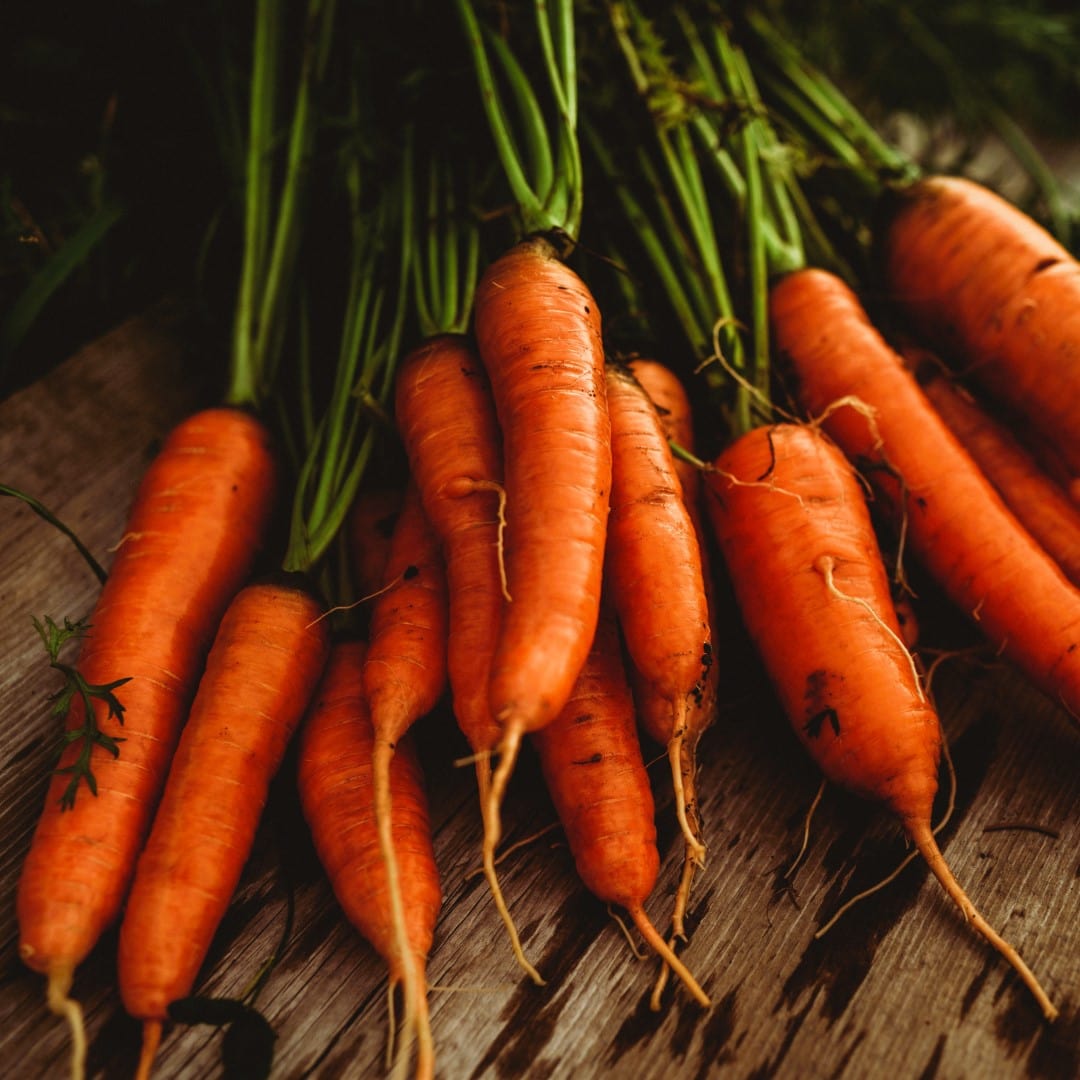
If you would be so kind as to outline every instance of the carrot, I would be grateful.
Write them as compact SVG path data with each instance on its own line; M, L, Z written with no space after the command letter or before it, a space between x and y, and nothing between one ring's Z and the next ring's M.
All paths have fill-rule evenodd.
M634 668L666 706L667 720L656 725L658 740L667 747L676 799L676 811L685 842L695 861L702 862L706 851L698 829L688 820L695 812L693 751L686 752L691 705L702 696L705 677L711 662L711 632L699 543L657 409L636 379L627 370L610 364L607 369L607 396L612 434L612 486L604 574Z
M860 483L839 449L812 426L781 424L753 429L728 447L713 463L707 507L749 632L798 738L828 779L861 796L881 802L894 813L940 883L971 924L1016 969L1049 1020L1056 1016L1055 1008L1018 954L985 922L952 876L934 839L931 823L942 737L938 716L922 689L913 661L901 640L888 583Z
M393 840L391 765L397 743L414 722L434 709L446 688L447 612L446 577L438 540L425 514L415 484L410 482L390 545L383 583L389 587L375 599L371 613L370 642L363 665L363 689L373 731L372 772L375 822L385 868L391 920L396 936L396 953L400 960L409 1027L415 1024L422 1060L429 1069L431 1038L428 1031L423 972L417 968L409 937L402 885Z
M853 461L870 465L867 474L884 505L904 524L906 543L954 602L975 621L986 638L1050 696L1062 702L1075 720L1080 712L1080 595L1038 543L1025 531L935 412L902 362L876 331L848 286L826 271L805 270L781 279L771 292L771 313L777 351L795 374L802 406L812 415L823 417L822 424Z
M313 691L328 653L328 627L321 617L321 605L301 581L288 577L249 585L237 595L223 618L180 741L146 847L140 856L120 932L118 968L120 990L127 1012L144 1023L144 1042L138 1075L147 1077L171 1002L188 994L238 882L252 844L270 782Z
M441 898L422 774L410 734L401 736L390 764L392 836L405 908L409 954L402 957L398 932L391 915L390 884L375 817L373 762L375 737L364 689L365 644L356 640L336 643L300 733L297 781L303 812L334 892L347 917L389 965L391 985L402 982L410 966L422 973L431 947ZM417 1075L430 1075L434 1059L430 1039L422 1037L418 1049ZM422 1036L429 1030L423 984L414 1006L418 1010L417 1027Z
M941 362L935 356L916 346L904 345L899 350L937 413L961 443L1021 523L1055 560L1073 585L1080 587L1080 509L1058 483L1043 471L1035 459L1005 425L985 409L962 387L946 374Z
M669 442L692 454L696 447L690 403L680 378L670 369L654 360L634 359L628 366L658 410L662 427ZM686 815L695 835L700 836L701 826L696 797L696 749L702 734L715 720L719 684L719 666L712 661L706 665L700 691L689 699L680 754L683 789L688 792ZM696 534L707 604L710 611L710 661L715 655L714 589L708 556L708 540L702 519L701 500L701 468L678 455L673 463L681 485L682 498ZM666 702L633 665L630 674L639 722L653 739L664 746L670 738L670 710ZM685 938L684 919L697 862L693 847L687 845L681 880L676 895L672 918L672 937L676 940ZM665 980L662 976L653 1002L657 1008Z
M124 740L116 757L99 745L91 747L89 765L95 786L77 799L70 770L82 749L78 740L68 746L51 781L18 886L19 954L27 965L47 976L49 1007L70 1018L75 1036L76 1071L82 1070L81 1013L68 995L73 973L120 911L198 675L223 610L250 570L270 513L276 485L276 468L266 429L247 411L217 407L190 416L173 431L142 479L108 578L89 620L90 628L80 650L78 669L87 683L98 684L129 678L115 693L124 708L123 723L96 705L97 726L109 739ZM84 701L76 695L65 723L69 733L84 727Z
M492 778L491 758L501 733L492 716L488 693L491 664L498 638L504 600L501 559L502 441L486 374L467 338L443 333L429 339L407 356L399 367L396 384L396 420L425 510L441 541L446 567L449 607L447 670L455 717L473 752L481 807L487 806ZM499 884L494 861L494 844L484 845L484 871L495 905L506 927L516 960L536 983L544 981L526 957Z
M345 527L350 563L355 580L354 585L360 597L366 597L374 593L382 586L392 535L403 500L403 490L398 487L372 487L361 491L355 500L346 519Z
M601 617L593 645L562 712L544 728L532 734L546 784L568 840L578 874L587 888L602 901L624 907L647 942L681 979L690 993L702 1006L709 1007L709 998L650 921L643 905L655 886L659 868L653 799L636 732L634 704L623 665L617 627L612 612Z
M503 729L487 809L486 846L498 844L499 808L523 733L540 729L560 712L588 653L597 623L611 476L610 424L607 412L599 310L581 278L557 259L550 243L538 237L517 246L490 266L478 284L475 302L475 330L480 357L488 373L504 443L507 530L505 559L509 595L491 671L489 694L492 716Z
M985 187L963 178L932 176L894 195L887 224L881 235L881 258L888 295L922 337L948 355L955 356L996 396L1052 436L1073 471L1080 470L1080 264L1049 233L1014 206Z

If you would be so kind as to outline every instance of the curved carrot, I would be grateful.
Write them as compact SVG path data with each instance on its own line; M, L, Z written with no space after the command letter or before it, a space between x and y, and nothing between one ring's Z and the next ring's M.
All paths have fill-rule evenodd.
M438 540L424 511L415 483L410 482L393 534L384 575L385 590L378 595L372 606L369 644L363 666L363 687L374 736L372 767L375 821L385 868L392 924L395 931L407 1012L407 1026L417 1031L421 1048L430 1047L423 974L410 947L403 889L393 841L394 808L392 802L391 767L397 744L414 722L432 711L446 689L447 611L446 576Z
M592 648L561 714L532 735L547 787L565 832L579 876L588 889L601 900L624 907L648 943L676 973L698 1003L708 1008L711 1001L649 920L643 905L655 886L659 868L652 794L637 735L634 704L623 665L618 632L613 615L601 616Z
M128 1013L144 1022L144 1045L138 1076L148 1076L170 1002L188 995L248 858L271 780L309 701L328 655L328 627L319 602L295 575L248 586L238 594L224 615L175 755L147 844L140 856L120 931L118 970L120 991Z
M391 984L403 981L410 966L420 973L419 996L413 1004L419 1038L417 1076L431 1075L434 1059L427 1016L426 983L422 975L432 943L441 897L423 778L411 736L403 735L389 764L392 839L403 898L410 960L401 956L399 934L391 914L390 883L375 817L373 765L375 738L364 689L365 644L359 641L336 643L300 733L297 780L302 807L316 848L336 896L347 917L389 965Z
M541 728L559 713L587 656L597 622L611 475L610 425L607 413L599 309L582 280L558 259L548 241L535 237L516 246L490 266L479 282L475 298L475 330L479 353L489 377L504 442L507 529L505 556L509 595L491 673L490 700L493 717L503 728L486 814L485 845L496 845L500 835L499 808L523 733Z
M936 357L915 346L904 345L899 350L937 413L961 443L1021 523L1053 558L1073 584L1080 587L1080 509L1058 483L1042 470L1035 459L1012 433L947 374Z
M95 746L90 757L98 793L81 792L69 811L60 807L67 777L53 776L18 886L19 953L26 964L49 977L49 1004L79 1025L78 1006L67 997L74 970L118 915L200 670L225 606L249 573L270 514L276 486L276 468L266 429L248 411L217 407L193 415L176 427L145 474L133 505L108 578L93 611L77 667L87 682L99 684L130 677L115 693L125 708L123 725L101 713L97 724L109 736L124 740L118 758ZM66 720L69 731L83 726L82 702L76 697ZM60 766L70 765L80 746L68 746Z
M504 595L502 552L502 441L487 375L467 339L459 335L444 334L429 339L405 358L397 371L395 412L398 427L427 516L441 540L446 566L449 607L447 667L455 717L473 752L481 807L487 805L492 779L492 757L501 733L493 718L489 701L490 671L501 624ZM526 958L496 875L493 844L484 844L484 873L519 964L538 985L543 979Z
M813 427L785 424L751 430L717 457L709 482L708 510L749 632L797 736L828 779L857 794L883 803L894 813L940 883L968 920L1018 972L1050 1020L1057 1012L1020 956L991 929L956 883L937 846L930 826L942 739L938 716L921 688L914 663L902 641L883 566L860 483L839 449Z
M1049 695L1061 701L1075 719L1080 717L1080 593L1018 521L936 414L902 361L874 328L852 292L841 280L821 270L803 270L780 280L771 293L771 313L777 350L795 374L800 400L809 414L823 417L822 424L852 460L869 464L867 474L881 501L905 522L906 543L959 608L976 621L982 633Z
M918 333L950 357L954 355L1000 400L1026 416L1053 439L1074 472L1080 469L1080 264L1052 236L1014 206L985 187L963 178L934 176L898 192L881 240L884 275L889 295Z
M607 370L607 395L612 434L612 485L604 575L634 667L667 706L667 720L660 726L661 742L668 748L679 823L689 850L699 863L704 859L705 845L687 817L695 813L692 778L689 792L685 791L683 751L692 704L703 694L704 680L711 662L711 630L699 543L657 409L636 379L626 370L610 364Z

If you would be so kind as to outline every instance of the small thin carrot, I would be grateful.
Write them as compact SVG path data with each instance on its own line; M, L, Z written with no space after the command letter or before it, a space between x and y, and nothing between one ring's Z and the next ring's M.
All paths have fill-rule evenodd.
M840 279L822 270L803 270L783 278L773 287L770 303L776 348L797 382L800 401L809 414L822 417L822 424L853 461L863 463L880 501L904 526L905 542L959 608L975 621L983 634L1050 696L1062 702L1075 721L1080 717L1080 593L1019 522L935 412L898 355L885 343L850 289Z
M423 974L441 902L441 892L422 773L410 733L400 737L389 765L392 839L404 902L408 953L402 957L398 929L391 914L390 883L375 816L374 761L375 736L364 688L365 644L357 640L336 643L300 733L297 780L302 807L317 851L338 901L348 918L388 964L392 984L403 982L410 968L421 974L414 1003L418 1038L416 1075L431 1075L434 1063Z
M109 738L124 740L118 757L95 745L89 755L95 790L75 791L64 769L71 767L82 748L77 741L67 746L51 782L18 885L19 952L26 965L48 977L50 1007L69 1016L77 1043L81 1038L79 1008L68 996L74 970L118 916L204 659L226 605L250 571L272 508L277 472L267 429L246 410L217 408L194 414L175 428L142 479L106 583L93 610L76 667L91 685L129 679L115 694L124 707L123 724L98 703L97 725ZM83 702L76 696L65 723L69 732L84 727Z
M689 700L680 750L681 769L687 819L695 835L700 836L702 828L696 792L696 754L700 737L715 720L719 690L720 665L716 663L716 629L715 592L708 552L709 544L702 515L702 475L700 467L677 455L673 462L682 488L682 497L696 534L706 599L710 615L710 648L702 656L708 658L700 688ZM696 444L691 406L684 384L671 369L654 360L638 358L629 362L628 366L658 410L661 424L669 443L690 454L694 453ZM669 738L670 710L655 688L632 665L630 675L639 722L649 735L663 746ZM685 850L682 874L676 891L671 920L671 946L686 938L685 918L698 861L693 847L688 845ZM653 1009L658 1008L669 970L664 967L654 988Z
M963 178L933 175L890 195L887 224L880 237L882 266L888 294L920 336L965 365L967 371L998 398L1050 434L1074 472L1080 469L1080 264L1058 241L1019 209L984 186Z
M936 356L917 346L902 343L899 351L937 413L961 443L1021 523L1054 559L1072 583L1080 588L1080 509L1061 486L1050 477L1008 428L951 377Z
M547 787L565 832L579 876L587 888L602 901L624 907L648 944L675 972L698 1003L707 1008L711 1002L684 963L676 955L648 918L644 905L655 885L659 869L653 799L637 736L634 704L623 665L618 632L613 611L600 618L594 643L561 714L532 736Z
M410 481L391 541L384 577L386 588L373 602L368 646L362 672L364 694L374 736L372 755L374 815L386 875L391 924L394 928L407 1009L407 1028L416 1031L426 1069L431 1041L427 1020L423 971L417 967L409 941L408 922L393 835L394 813L391 768L398 742L415 722L432 711L445 691L447 679L447 641L448 623L446 577L439 541L425 513L415 483Z
M1057 1011L1018 953L988 925L954 879L937 846L931 824L942 739L939 718L921 686L913 659L902 642L885 572L860 483L841 451L816 428L791 423L753 429L728 447L713 463L707 507L749 632L799 740L829 780L857 794L885 804L896 816L940 883L968 921L1017 971L1049 1020Z
M628 370L611 364L607 369L607 394L612 433L612 487L604 572L606 582L635 669L667 705L667 721L660 726L661 740L668 750L678 818L686 844L696 862L704 859L705 845L689 817L696 814L692 755L688 763L684 754L691 708L704 694L704 681L712 662L710 621L699 542L659 415L649 396Z
M447 668L455 717L473 752L481 807L487 806L492 779L492 757L502 733L492 716L489 698L490 669L499 636L504 600L502 549L502 443L487 374L464 336L443 334L428 339L401 362L396 379L396 420L425 511L441 541L446 567L450 622L447 644ZM496 875L493 844L483 845L484 872L496 906L507 930L515 957L534 982L543 983L540 975L526 957ZM485 830L491 822L485 814Z
M118 960L119 989L128 1013L144 1023L144 1041L138 1076L148 1077L171 1002L188 995L247 861L271 781L309 701L329 652L329 630L320 603L299 578L290 575L248 586L237 595L224 616L180 741L146 847L140 856L121 927Z

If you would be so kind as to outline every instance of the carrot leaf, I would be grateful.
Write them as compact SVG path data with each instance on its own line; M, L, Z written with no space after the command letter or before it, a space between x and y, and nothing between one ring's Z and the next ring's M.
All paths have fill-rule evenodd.
M74 805L80 782L85 782L92 795L97 795L97 783L91 765L93 747L100 746L114 757L119 757L119 744L123 739L110 736L100 729L93 704L94 700L105 702L108 718L123 723L124 706L113 692L130 680L130 676L102 684L90 684L74 666L60 660L60 653L68 642L82 639L90 627L86 623L65 618L61 626L47 614L42 622L34 618L33 623L50 657L50 666L64 677L64 685L53 697L52 717L65 718L76 696L82 701L84 721L82 727L66 729L61 738L63 750L74 743L83 741L78 755L72 764L53 770L56 775L67 775L71 778L60 799L62 810L71 809Z

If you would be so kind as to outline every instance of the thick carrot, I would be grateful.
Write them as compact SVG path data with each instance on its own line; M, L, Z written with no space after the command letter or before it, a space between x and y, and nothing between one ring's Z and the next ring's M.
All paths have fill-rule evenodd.
M690 711L704 693L704 683L711 661L711 632L700 547L659 414L639 382L624 367L607 366L607 393L612 435L612 485L604 577L634 667L667 706L667 718L657 733L668 751L679 822L687 845L697 862L704 860L705 846L688 816L695 814L692 755L688 764L683 757ZM683 780L689 771L689 786Z
M1063 488L1050 477L1010 430L946 373L940 361L927 351L912 345L905 345L899 350L937 413L961 443L1021 523L1053 558L1074 585L1080 587L1080 509Z
M549 793L564 828L577 871L585 886L602 901L624 907L647 942L681 979L696 1000L708 1008L710 1000L650 921L643 905L654 888L659 869L652 794L637 735L634 705L622 660L618 631L612 612L601 617L593 646L560 715L532 735Z
M372 755L374 814L386 874L391 923L395 930L407 1011L407 1026L416 1031L422 1048L430 1045L430 1034L426 1029L426 1011L423 974L410 947L403 888L394 845L391 767L396 745L413 723L433 710L446 689L448 616L445 569L438 539L425 513L415 483L410 481L393 535L384 575L384 588L372 605L369 645L363 665L363 687L374 736Z
M446 568L449 605L447 669L455 717L473 752L481 807L488 804L492 773L492 755L502 734L492 715L489 700L490 669L499 635L504 599L502 552L502 441L486 372L465 337L445 334L432 337L410 353L397 369L395 418L425 510L441 541ZM516 959L537 983L543 980L526 958L496 875L493 844L484 845L484 870L496 907L507 929Z
M891 809L934 874L967 919L1016 969L1050 1020L1057 1012L1019 955L980 916L950 873L934 838L931 823L942 738L938 716L921 687L914 663L901 639L888 582L859 481L838 448L814 427L786 424L750 430L713 462L708 510L748 630L798 738L829 780Z
M1080 713L1080 593L1013 515L935 412L900 358L874 328L852 292L841 280L821 270L803 270L780 280L771 292L771 314L777 350L794 375L802 405L811 415L822 417L822 424L852 460L862 464L880 499L903 522L907 548L924 564L955 604L976 622L984 635L1048 694L1062 702L1075 720Z
M985 187L963 178L932 176L897 193L880 243L887 293L921 335L948 355L958 357L970 372L998 397L1052 435L1073 472L1080 470L1080 264L1052 236L1014 206Z
M504 442L507 529L505 557L509 596L491 672L490 701L493 717L502 728L499 763L493 775L485 843L499 842L499 808L523 733L541 728L562 710L589 650L597 622L611 478L610 425L607 412L599 309L582 280L559 260L548 241L535 237L516 246L490 266L479 282L475 299L475 331L481 359L488 373Z
M336 643L300 733L297 779L301 803L317 851L338 900L347 917L388 964L392 985L402 981L410 965L420 972L419 998L413 1004L418 1035L417 1075L431 1075L434 1059L429 1029L423 973L442 899L422 774L411 737L407 733L399 740L390 765L392 836L404 901L409 957L402 957L389 899L390 886L375 819L373 760L375 736L364 690L365 644L354 640Z
M145 849L140 856L120 931L118 970L120 991L127 1011L145 1024L139 1076L148 1076L170 1002L189 994L218 925L230 901L251 848L272 777L307 706L327 658L329 630L319 602L296 575L249 585L236 596L223 618L180 741Z
M141 483L106 583L93 612L77 666L88 683L101 684L130 677L115 693L125 708L123 725L98 710L97 724L108 736L123 740L118 758L95 746L90 757L97 792L80 791L70 809L61 808L69 778L59 774L53 777L17 889L21 957L31 968L48 976L50 1006L80 1026L78 1006L67 997L73 972L119 913L201 667L225 606L249 573L271 510L276 484L276 469L266 429L245 410L222 408L203 411L185 420L172 432ZM76 696L67 719L68 731L84 726L82 701ZM81 747L77 742L67 748L60 767L70 766Z

